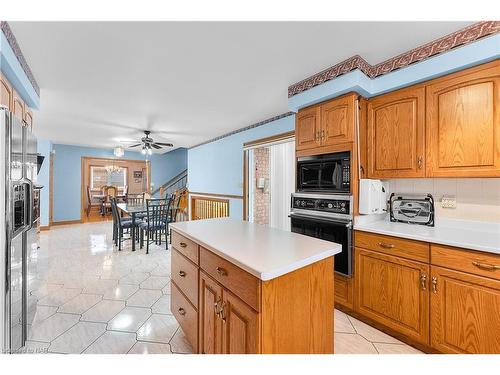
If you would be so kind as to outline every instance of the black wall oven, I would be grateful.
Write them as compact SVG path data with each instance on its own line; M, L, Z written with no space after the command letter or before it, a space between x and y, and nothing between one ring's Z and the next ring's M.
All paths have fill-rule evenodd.
M353 237L351 208L352 204L352 197L345 195L330 195L308 194L296 193L292 195L292 207L290 215L291 223L291 231L297 233L337 243L342 245L342 253L335 255L334 268L335 272L348 276L352 276L353 264L352 257Z
M340 153L334 153L315 156L301 157L297 159L297 191L302 192L350 193L350 152L342 152Z

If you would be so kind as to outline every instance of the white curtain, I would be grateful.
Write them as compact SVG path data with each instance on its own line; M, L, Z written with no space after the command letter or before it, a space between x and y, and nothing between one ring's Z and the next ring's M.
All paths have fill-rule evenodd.
M270 146L270 183L269 181L270 198L269 226L290 231L290 221L289 217L291 193L295 191L295 140Z

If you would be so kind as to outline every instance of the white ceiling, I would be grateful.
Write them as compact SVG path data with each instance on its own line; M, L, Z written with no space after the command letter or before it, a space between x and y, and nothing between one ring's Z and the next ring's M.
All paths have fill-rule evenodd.
M225 23L213 22L9 22L14 34L41 88L41 107L35 118L37 136L59 143L106 147L112 147L122 141L139 140L143 129L151 129L154 140L174 143L174 147L189 147L233 130L241 128L287 111L287 86L356 54L374 64L466 26L471 22L269 22Z

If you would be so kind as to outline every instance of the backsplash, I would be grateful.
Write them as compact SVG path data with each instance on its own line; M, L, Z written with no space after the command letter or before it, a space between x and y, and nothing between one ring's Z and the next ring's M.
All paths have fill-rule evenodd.
M500 222L500 178L463 178L459 179L447 178L434 179L401 179L383 180L390 195L392 192L399 193L424 194L428 193L432 194L435 200L436 219L445 218ZM441 207L441 200L443 196L455 196L457 205L455 209Z

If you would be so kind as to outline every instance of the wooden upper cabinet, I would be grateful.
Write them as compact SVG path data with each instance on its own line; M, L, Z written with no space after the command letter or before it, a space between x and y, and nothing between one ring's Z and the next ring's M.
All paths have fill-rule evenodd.
M296 117L296 129L295 133L296 141L296 150L303 150L318 147L320 140L320 115L321 111L319 106L314 106L316 107L309 108L299 111Z
M222 354L222 321L219 317L216 310L222 305L222 287L210 277L203 272L200 272L200 287L199 291L200 295L199 306L199 352L202 354Z
M353 138L355 115L355 106L356 94L352 94L326 103L321 106L321 132L320 134L321 144L325 146L349 142L353 142Z
M21 97L18 95L16 91L13 91L13 99L12 104L11 111L15 117L16 117L22 122L24 121L25 117L25 104Z
M450 270L439 267L431 266L431 273L431 312L430 316L431 346L444 353L500 353L500 300L500 281Z
M427 144L428 154L427 173L429 177L483 177L500 176L500 61L453 74L434 81L427 87Z
M26 105L25 109L24 120L26 124L27 127L31 130L33 130L33 114L32 110L28 107Z
M398 178L425 177L424 163L425 149L425 87L419 87L401 90L377 97L369 101L368 108L367 140L368 144L368 178Z
M355 298L355 310L361 314L394 330L401 333L419 343L428 344L429 336L429 296L428 291L429 265L392 256L366 250L355 247L355 283L356 287Z
M2 106L6 107L10 110L12 105L13 95L13 91L12 87L8 81L4 76L0 74L0 106Z
M242 301L224 289L223 330L223 354L256 354L260 352L258 337L259 327L259 320L258 313L251 308Z

